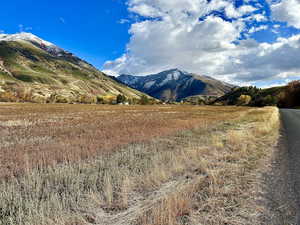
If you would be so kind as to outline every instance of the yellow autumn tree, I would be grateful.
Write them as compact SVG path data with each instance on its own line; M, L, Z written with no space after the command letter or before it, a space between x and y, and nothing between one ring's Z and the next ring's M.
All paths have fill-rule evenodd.
M241 95L238 99L238 105L248 105L251 101L252 100L251 96L247 95Z

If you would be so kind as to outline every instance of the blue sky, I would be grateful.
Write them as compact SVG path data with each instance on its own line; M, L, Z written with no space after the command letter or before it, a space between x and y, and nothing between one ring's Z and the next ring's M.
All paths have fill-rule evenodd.
M158 72L175 67L200 74L207 75L229 82L240 84L252 84L260 86L267 86L280 84L299 78L300 68L300 0L130 0L90 0L85 2L80 0L70 1L46 0L42 1L32 0L16 0L1 2L2 13L0 15L0 30L4 33L30 32L75 54L110 74L119 74L124 73L141 75Z
M77 0L45 0L41 1L35 0L15 0L11 1L5 1L1 2L1 8L6 10L1 10L0 19L0 29L7 33L15 33L20 31L31 32L40 37L56 44L70 51L87 60L99 68L100 68L106 60L115 58L123 52L129 39L128 29L130 25L128 23L124 24L119 23L120 20L127 17L127 9L124 2L115 0L91 0L87 1Z

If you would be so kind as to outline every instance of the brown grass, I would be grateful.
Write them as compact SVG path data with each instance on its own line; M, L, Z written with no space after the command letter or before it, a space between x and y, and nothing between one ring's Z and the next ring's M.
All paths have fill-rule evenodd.
M30 145L34 153L28 154L24 164L19 165L14 162L17 158L11 158L11 168L18 168L24 175L15 177L5 175L7 179L0 180L0 225L49 225L110 224L121 225L132 224L145 225L206 224L255 224L256 210L251 192L259 165L260 159L266 157L277 136L278 126L278 114L275 108L256 109L232 107L217 107L147 106L141 107L105 106L30 105L4 105L0 119L5 130L9 129L21 135L30 127L28 135L41 130L46 138L49 131L42 121L47 120L54 120L57 137L66 138L74 137L72 131L76 133L88 128L94 131L80 138L83 148L79 152L74 144L59 150L64 151L59 161L52 160L37 163L32 159L37 153L32 143L23 146L23 142L16 144L20 148L12 149L17 154L21 154ZM45 145L53 147L48 157L56 157L55 148L62 145L52 145L56 142L37 142L36 147ZM74 125L74 130L67 127L72 125L69 119L71 115L80 117ZM98 148L88 151L90 143L97 143ZM104 132L99 132L100 127L115 138L106 137ZM58 122L54 119L59 115L62 119ZM23 115L17 112L23 106ZM1 155L7 159L8 151ZM125 134L125 139L116 136ZM97 137L102 134L100 143ZM95 126L94 121L102 125ZM72 154L80 154L73 158ZM114 127L114 132L109 131Z
M214 107L205 107L201 108L189 106L183 107L169 106L165 107L157 106L108 106L86 105L54 105L22 104L2 104L0 107L0 128L1 132L0 141L0 177L7 176L14 176L26 169L39 166L52 165L66 161L76 161L93 157L100 154L113 152L113 150L130 143L146 141L156 137L171 135L181 130L186 130L196 127L202 126L203 127L214 124L225 119L232 119L236 116L232 112L247 110L243 108L222 108L217 115Z
M243 225L260 224L260 217L264 210L265 205L261 205L256 201L259 195L256 191L258 183L257 177L262 167L260 164L266 157L270 157L277 142L279 123L277 109L273 108L251 110L240 122L238 126L216 134L212 134L210 146L215 146L209 152L205 149L198 148L198 154L202 154L202 159L197 162L202 165L200 171L207 175L206 179L195 182L191 185L185 185L184 189L180 190L176 190L165 197L147 212L141 214L135 224L140 225L161 225L200 224L213 225L234 224Z

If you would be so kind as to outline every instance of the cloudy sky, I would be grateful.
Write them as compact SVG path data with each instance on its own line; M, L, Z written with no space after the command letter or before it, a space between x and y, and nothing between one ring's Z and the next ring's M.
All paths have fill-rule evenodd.
M110 74L128 74L141 75L150 74L173 68L178 68L187 71L209 76L239 85L256 85L261 87L282 84L294 79L300 79L300 0L90 0L86 2L79 0L15 0L13 1L3 1L1 5L2 11L0 15L0 33L30 32L67 50L72 52Z
M281 84L293 79L299 79L300 71L300 0L283 0L279 1L263 0L140 0L129 0L127 4L128 16L123 19L123 23L130 23L129 33L131 38L126 45L126 50L116 58L105 62L103 69L108 72L118 74L122 73L143 75L157 72L171 68L178 68L188 71L211 76L222 80L239 84L252 84L260 86L265 86Z

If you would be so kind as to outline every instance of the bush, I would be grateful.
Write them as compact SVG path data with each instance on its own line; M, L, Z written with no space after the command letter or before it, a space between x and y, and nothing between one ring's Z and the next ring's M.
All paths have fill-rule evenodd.
M98 104L104 104L105 102L103 97L99 96L96 97L97 103Z
M247 95L241 95L238 99L238 103L236 104L241 105L248 105L251 101L252 100L251 96Z
M117 104L122 103L124 103L126 101L126 97L123 95L119 94L117 97L116 102L117 100Z
M7 91L5 92L1 92L0 95L0 103L1 101L4 102L18 102L19 99L16 97L14 93Z
M145 95L142 95L140 100L140 104L142 105L146 105L150 103L150 102L149 98Z
M80 98L80 103L86 104L90 104L97 103L97 97L90 95L81 95Z
M104 104L116 104L116 97L111 95L108 95L103 97L104 101Z
M65 96L60 95L56 95L55 97L55 101L53 102L58 103L69 103L68 97L67 99Z
M268 96L264 97L263 101L264 105L269 106L276 106L278 102L278 99L274 96L270 95L266 95Z

